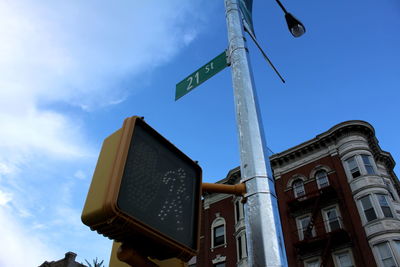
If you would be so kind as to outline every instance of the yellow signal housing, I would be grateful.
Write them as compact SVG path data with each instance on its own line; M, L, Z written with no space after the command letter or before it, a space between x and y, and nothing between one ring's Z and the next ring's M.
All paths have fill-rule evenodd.
M139 253L158 260L164 260L176 257L183 261L187 261L198 253L199 246L201 189L201 168L192 160L147 124L139 117L135 116L126 119L122 127L105 139L103 144L82 213L82 222L99 233L115 241L129 244Z

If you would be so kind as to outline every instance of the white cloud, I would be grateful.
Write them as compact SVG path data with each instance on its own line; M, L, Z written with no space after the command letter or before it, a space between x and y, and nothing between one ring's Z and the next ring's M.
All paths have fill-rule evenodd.
M94 108L99 106L117 103L126 98L126 88L120 88L120 80L128 77L133 77L155 66L160 65L170 59L183 46L192 41L197 34L196 26L183 21L197 4L179 0L165 2L151 1L109 3L104 1L68 1L68 5L50 1L43 5L27 1L0 1L0 39L0 71L4 77L0 79L0 88L5 89L7 98L17 100L24 106L30 106L37 101L65 101L76 106ZM7 110L21 109L9 103Z
M12 168L3 162L0 162L0 177L1 179L1 175L9 174L13 172Z
M5 205L12 200L12 195L11 193L3 192L1 189L0 192L0 206L4 206Z
M37 234L24 225L23 225L10 214L10 210L0 206L0 234L1 238L0 247L0 266L5 267L38 266L46 260L55 259L60 252L57 249L47 245L46 242L47 238Z
M103 254L106 240L100 239L80 222L81 196L89 183L86 172L88 161L94 161L92 148L88 146L89 132L79 114L109 105L116 105L124 101L135 88L131 85L122 85L127 78L131 79L170 60L182 47L192 42L197 35L199 23L195 23L201 13L195 12L200 4L182 0L158 1L133 1L122 0L111 3L107 1L46 1L42 3L30 0L11 1L0 0L0 206L0 266L36 266L47 260L58 260L67 250L85 249L86 257ZM53 108L61 103L68 113ZM87 247L87 240L96 244ZM71 177L78 178L64 182ZM79 171L70 173L70 169Z
M18 154L33 151L59 156L80 156L88 153L76 119L44 107L54 103L65 103L71 107L79 107L87 111L107 105L115 105L124 101L132 89L139 89L122 87L120 82L128 77L132 78L169 60L181 47L190 43L198 33L194 22L196 4L180 0L172 0L167 2L151 1L141 1L137 2L123 1L111 4L105 1L70 1L61 3L49 1L41 6L34 1L0 1L0 74L0 124L4 130L0 131L0 146L16 148ZM193 23L188 23L184 18L191 18Z

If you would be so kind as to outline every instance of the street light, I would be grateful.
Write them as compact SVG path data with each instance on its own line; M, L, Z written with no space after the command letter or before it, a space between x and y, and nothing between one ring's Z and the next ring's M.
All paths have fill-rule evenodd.
M285 17L289 30L293 36L297 38L298 37L302 36L305 32L306 30L303 24L290 13L288 12L279 0L275 0L284 12L285 13Z

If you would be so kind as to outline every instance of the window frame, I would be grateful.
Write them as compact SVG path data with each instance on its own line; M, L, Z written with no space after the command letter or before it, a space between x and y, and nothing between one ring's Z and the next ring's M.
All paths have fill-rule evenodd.
M304 183L304 181L302 179L298 178L292 182L292 188L295 199L296 198L304 197L306 194ZM301 191L296 190L299 188L301 188ZM294 185L297 183L299 183L299 185ZM298 193L303 192L300 194Z
M395 262L393 263L397 264L396 258L393 249L390 244L390 241L383 241L385 242L380 242L373 245L373 250L375 253L379 262L378 262L380 266L385 267L384 260L390 259L388 258L383 258L383 257L378 246L385 245L388 250L388 251L391 256L392 262Z
M376 163L372 155L364 151L359 153L353 154L342 161L344 161L344 165L347 175L350 181L351 180L356 179L362 176L369 175L377 175L378 173ZM353 167L351 162L354 162L355 167ZM357 176L353 175L358 172Z
M315 177L317 184L318 189L320 189L326 187L330 185L328 174L328 172L327 171L322 169L323 170L318 170L315 175ZM322 182L319 182L323 179L326 179L326 185L320 183ZM318 175L322 173L324 173L324 176L322 177ZM322 186L323 185L325 186Z
M304 267L315 267L312 265L310 264L316 263L318 267L321 265L322 261L321 262L321 257L315 257L311 258L304 260Z
M237 261L239 262L244 259L247 258L247 246L246 241L247 243L245 231L244 233L244 231L240 233L239 233L236 238L236 243Z
M351 176L351 179L354 179L360 177L362 175L361 172L360 165L357 160L357 155L354 155L345 160L347 169L349 172ZM354 167L350 166L353 165L349 162L354 162L355 166ZM356 176L353 175L356 173L358 172L358 175Z
M324 221L325 229L327 233L332 232L336 230L343 229L343 224L339 207L337 206L339 205L336 205L332 206L322 209L322 214ZM328 212L334 210L336 214L336 219L339 226L339 228L335 229L332 230L332 228Z
M336 251L335 250L332 254L332 257L334 261L335 266L340 267L356 267L353 255L351 248L347 248L347 249ZM346 266L342 265L342 264L339 257L340 255L344 255L346 254L348 255L351 262L351 266Z
M394 213L393 213L391 205L389 201L388 200L388 194L378 193L373 194L375 195L377 202L377 203L380 208L381 213L382 211L383 218L394 218ZM385 210L388 210L390 212L390 216L386 216L382 203L379 197L383 197L383 199L386 205L383 206L388 209Z
M393 239L391 243L393 244L392 249L395 256L395 260L398 259L400 259L400 239Z
M361 160L365 169L365 174L368 175L376 175L376 171L375 167L373 163L372 156L367 154L360 154Z
M381 191L368 192L370 193L361 196L357 198L357 204L360 209L360 214L365 225L366 224L372 222L378 219L396 219L398 215L396 214L392 203L392 199L387 192L379 190ZM375 218L368 220L364 206L362 200L366 198L367 196L375 215ZM382 202L380 201L380 197L383 197L387 205L382 205ZM391 216L386 216L389 211ZM386 207L386 212L384 211Z
M214 243L213 241L214 247L216 247L222 245L225 243L225 225L218 225L213 228L213 237Z
M382 178L385 185L390 197L391 197L392 201L398 201L399 198L395 189L391 180L391 179L386 178Z
M366 194L368 195L364 195L359 198L358 199L359 204L360 204L363 216L365 223L368 223L374 221L379 218L374 203L372 196L374 194ZM368 219L366 211L371 209L373 211L375 218L371 219ZM366 209L363 203L362 199L368 199L369 203L371 206L370 208Z
M307 218L308 218L310 222L311 218L311 214L305 214L298 217L296 217L297 232L298 232L299 241L305 240L305 230L308 228L303 228L302 221ZM311 232L311 237L315 237L316 235L315 226L313 225Z
M239 222L244 219L244 206L242 202L242 198L237 198L235 202L234 203L235 222L237 224Z
M222 217L217 217L213 222L211 226L211 247L212 249L218 247L226 245L227 240L226 237L226 223L224 218ZM223 242L221 243L216 244L216 229L220 227L223 227Z

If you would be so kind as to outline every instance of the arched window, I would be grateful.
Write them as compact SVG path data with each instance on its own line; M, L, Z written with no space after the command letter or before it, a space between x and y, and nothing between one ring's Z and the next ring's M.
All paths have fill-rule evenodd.
M295 197L297 198L305 195L304 183L303 182L301 179L295 179L297 180L293 181L292 186L294 194Z
M213 221L211 229L212 232L211 247L216 247L222 245L226 243L225 238L226 234L225 233L225 221L222 217L218 217Z
M322 188L328 186L329 184L328 175L327 177L327 172L325 170L321 170L316 173L316 179L318 187L318 188Z

